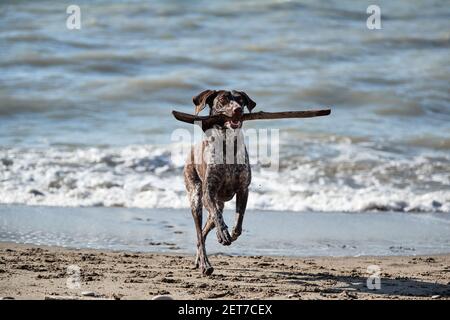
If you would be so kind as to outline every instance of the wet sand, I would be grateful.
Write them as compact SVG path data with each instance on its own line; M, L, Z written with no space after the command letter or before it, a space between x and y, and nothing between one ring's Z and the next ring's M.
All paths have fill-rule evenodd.
M225 247L219 244L214 233L209 236L206 244L208 254L289 256L294 257L325 256L384 256L450 254L450 215L441 214L388 212L353 213L333 212L301 212L246 210L243 234L232 246ZM187 209L153 209L90 207L79 207L75 208L13 205L0 206L0 242L21 243L77 248L124 251L181 254L195 254L196 236L191 213ZM224 217L229 226L234 222L234 211L225 210Z
M10 297L16 299L151 299L158 295L169 295L175 299L450 299L450 255L370 257L341 257L337 258L323 257L299 258L264 256L236 256L214 255L209 258L215 269L214 275L207 277L200 276L199 272L193 268L194 256L173 254L117 252L98 250L82 250L7 243L0 243L0 297ZM378 265L381 270L381 290L369 290L366 285L368 275L367 270L368 265ZM80 268L80 288L67 287L68 276L67 267L74 264Z

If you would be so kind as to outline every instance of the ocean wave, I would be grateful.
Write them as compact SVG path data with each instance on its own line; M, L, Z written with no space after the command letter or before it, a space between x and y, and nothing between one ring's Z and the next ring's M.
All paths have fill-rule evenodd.
M448 157L432 157L421 155L408 160L367 147L366 143L354 143L338 139L328 144L329 156L314 154L315 143L305 144L302 149L292 155L282 153L279 171L273 171L258 164L253 165L253 178L248 205L250 209L290 211L350 211L450 212L450 177L447 170L450 161ZM92 206L154 208L188 208L182 172L185 156L178 151L184 146L173 144L168 146L142 145L96 148L60 146L42 149L0 148L0 203L57 206ZM322 140L317 142L322 148L326 142ZM234 204L228 203L227 208L232 208Z
M440 150L450 150L450 138L440 137L432 135L423 135L416 137L412 137L405 142L414 147L420 147L433 149Z
M46 112L57 109L59 106L61 109L61 101L57 101L56 99L49 99L42 97L23 97L11 95L7 93L0 89L0 116L10 116L22 113L37 113Z
M397 105L399 104L404 105L406 103L399 98L390 96L381 96L375 91L362 90L354 88L349 89L343 84L335 84L328 81L320 81L308 87L306 87L299 91L289 94L289 98L294 101L311 101L323 106L334 106L338 105L351 108L361 108L362 106L375 105ZM408 109L406 105L404 109Z
M371 45L382 46L385 48L398 49L437 49L448 48L450 45L450 39L448 35L444 35L446 36L432 38L418 37L400 37L380 38L374 37L366 39L364 42Z
M189 75L185 73L174 73L161 76L161 75L150 77L151 76L139 77L124 77L118 81L104 81L104 87L98 90L97 95L101 99L109 101L124 101L145 100L156 95L160 95L164 97L166 101L183 103L185 100L180 100L179 95L172 95L169 93L176 89L178 91L185 91L187 95L192 92L197 92L201 91L201 87L194 82L193 80L189 79Z
M46 55L33 52L22 54L12 57L8 60L1 62L1 65L7 67L7 66L26 65L40 67L48 67L70 65L78 66L81 64L105 63L106 62L110 64L142 64L142 61L148 58L146 53L135 51L131 54L112 53L109 51L96 50L98 51L91 50L90 52L70 55Z

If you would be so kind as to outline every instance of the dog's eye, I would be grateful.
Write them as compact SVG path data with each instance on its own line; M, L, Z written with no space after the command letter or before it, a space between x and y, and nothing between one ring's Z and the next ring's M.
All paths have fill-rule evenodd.
M228 103L228 99L224 98L221 98L219 101L221 105L222 106L226 105Z

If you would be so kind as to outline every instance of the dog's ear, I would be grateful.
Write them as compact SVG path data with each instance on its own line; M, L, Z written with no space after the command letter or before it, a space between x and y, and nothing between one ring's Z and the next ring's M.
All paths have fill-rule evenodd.
M256 102L255 102L243 91L239 91L233 90L233 93L237 93L241 95L243 97L244 101L244 105L247 106L248 110L251 112L254 107L256 106Z
M193 98L193 102L195 106L195 113L197 114L205 108L206 104L207 104L211 107L215 97L217 96L217 91L215 90L205 90Z

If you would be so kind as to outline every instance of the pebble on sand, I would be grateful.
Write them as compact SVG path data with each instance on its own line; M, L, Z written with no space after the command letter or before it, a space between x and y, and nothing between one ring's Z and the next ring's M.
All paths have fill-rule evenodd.
M158 295L154 297L153 296L152 300L173 300L173 298L171 296L167 295Z
M101 296L97 293L93 291L85 291L81 292L82 297L83 296L92 297L97 297Z

